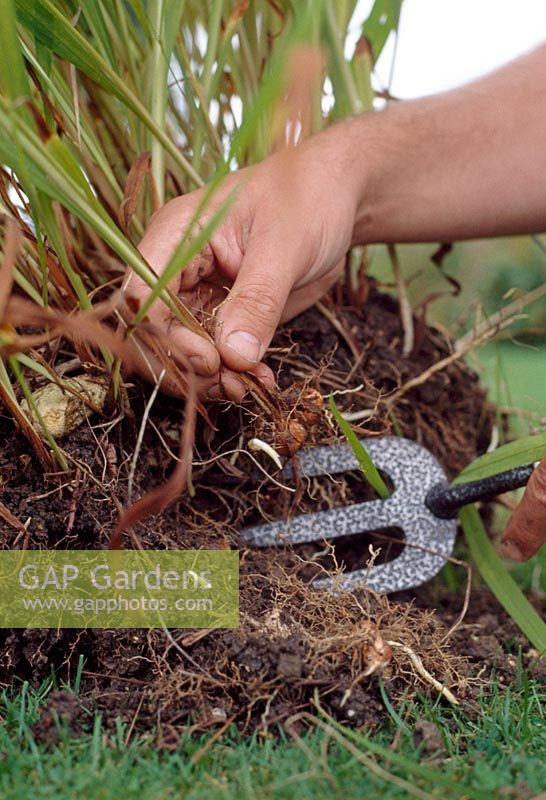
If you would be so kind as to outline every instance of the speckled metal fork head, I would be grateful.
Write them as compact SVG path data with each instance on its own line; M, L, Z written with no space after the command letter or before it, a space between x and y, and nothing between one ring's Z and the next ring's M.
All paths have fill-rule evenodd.
M322 578L314 580L314 585L321 588L332 587L337 591L354 589L366 586L380 593L389 593L419 586L437 574L453 551L456 533L456 522L452 519L439 519L425 505L427 494L433 486L446 483L445 473L435 457L425 448L407 439L394 437L376 439L363 439L362 442L378 469L388 475L395 488L389 499L365 502L302 515L245 528L241 532L241 542L246 546L263 547L300 544L314 541L329 540L394 527L402 529L404 536L404 549L398 557L389 562L343 573L338 579ZM342 444L303 450L298 456L298 473L303 477L334 475L353 470L359 470L359 464L349 445ZM286 466L284 472L285 477L292 476L292 466Z

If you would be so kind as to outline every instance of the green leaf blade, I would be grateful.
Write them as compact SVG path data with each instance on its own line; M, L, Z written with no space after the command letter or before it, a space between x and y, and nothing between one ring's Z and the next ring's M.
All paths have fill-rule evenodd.
M370 14L364 23L362 29L362 36L366 38L370 46L372 53L372 59L375 64L383 49L391 32L398 29L399 22L402 3L403 0L376 0Z
M459 516L471 555L481 576L502 606L534 647L542 654L546 652L546 623L542 620L516 583L501 560L488 537L478 512L474 506L466 506L459 512Z
M380 474L368 453L348 423L341 414L335 403L333 396L329 396L329 403L330 410L352 449L363 473L370 485L381 499L387 499L390 493Z
M0 92L14 102L30 98L29 86L20 49L17 31L15 6L12 0L0 0L0 51L2 55L2 68L0 72Z
M542 459L546 454L546 432L539 434L525 437L498 448L494 451L478 458L462 471L454 481L454 484L463 484L471 481L489 477L510 469L526 465Z

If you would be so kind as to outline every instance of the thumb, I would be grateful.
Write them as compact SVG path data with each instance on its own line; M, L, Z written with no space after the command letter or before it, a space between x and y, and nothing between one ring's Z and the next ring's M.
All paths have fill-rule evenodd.
M281 256L268 257L267 249L251 245L245 255L238 274L228 296L217 312L215 339L222 361L233 370L244 371L260 362L276 330L295 280L294 272L286 267L287 260Z
M517 561L525 561L534 555L546 540L546 457L540 463L532 474L523 498L520 504L513 514L504 533L502 541L502 551L505 556Z

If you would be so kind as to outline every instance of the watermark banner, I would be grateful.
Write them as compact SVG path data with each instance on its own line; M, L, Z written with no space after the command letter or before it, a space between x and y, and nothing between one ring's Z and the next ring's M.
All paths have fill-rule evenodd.
M131 551L18 550L0 552L0 628L144 628L165 627L188 628L235 628L239 626L239 552L230 550Z

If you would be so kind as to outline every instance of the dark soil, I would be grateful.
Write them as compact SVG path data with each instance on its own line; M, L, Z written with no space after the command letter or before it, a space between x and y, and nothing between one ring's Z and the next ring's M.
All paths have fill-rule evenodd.
M159 740L165 746L175 745L181 728L191 723L198 730L234 721L243 729L270 726L309 706L317 689L323 705L337 717L357 725L376 725L385 714L375 676L362 675L383 640L398 640L418 654L427 668L468 704L494 668L508 682L516 676L517 663L510 653L529 648L486 591L475 592L467 617L446 643L441 641L461 610L463 596L442 594L440 582L399 598L379 597L365 591L337 596L308 588L308 580L313 571L306 562L316 549L312 545L298 551L246 551L241 554L241 628L234 631L172 630L175 646L161 630L89 631L11 630L0 631L0 679L7 684L16 676L38 684L55 669L58 677L72 682L80 654L86 656L80 695L102 711L108 723L118 716L143 725L159 724ZM434 452L451 478L489 444L492 415L476 376L463 364L456 362L398 401L390 402L391 393L450 352L450 344L437 329L420 329L417 349L408 359L401 356L403 333L395 300L372 289L362 308L335 308L338 327L315 308L292 321L275 338L269 361L278 372L281 396L251 395L240 409L217 404L210 413L214 428L200 420L196 449L195 497L184 496L161 514L137 524L125 544L156 548L236 548L238 528L253 521L362 499L371 495L360 477L347 475L343 481L316 481L292 495L269 481L253 479L249 459L221 456L256 436L290 450L300 433L293 421L302 423L306 445L336 441L337 435L327 415L309 407L310 387L323 395L340 390L337 401L343 411L372 411L356 431L369 437L395 433L417 440ZM135 381L128 384L129 410L107 435L104 427L82 426L62 444L74 463L72 476L43 475L28 445L6 415L0 419L0 500L22 523L30 518L26 536L0 518L2 548L105 548L120 510L126 503L130 460L148 388ZM154 406L136 471L133 498L164 482L170 473L180 434L181 410L178 403L161 397ZM406 655L397 649L382 672L393 700L403 691L432 690L413 674ZM396 556L401 544L386 546L384 535L340 543L335 558L351 568L361 563L369 542L383 546L383 558ZM64 693L55 693L40 725L41 736L56 729L54 708L74 726L74 713L66 711Z
M49 694L47 704L42 709L38 720L33 727L33 734L37 741L46 742L51 746L58 744L63 734L78 739L87 729L86 722L92 717L89 713L90 703L68 690L54 690Z

